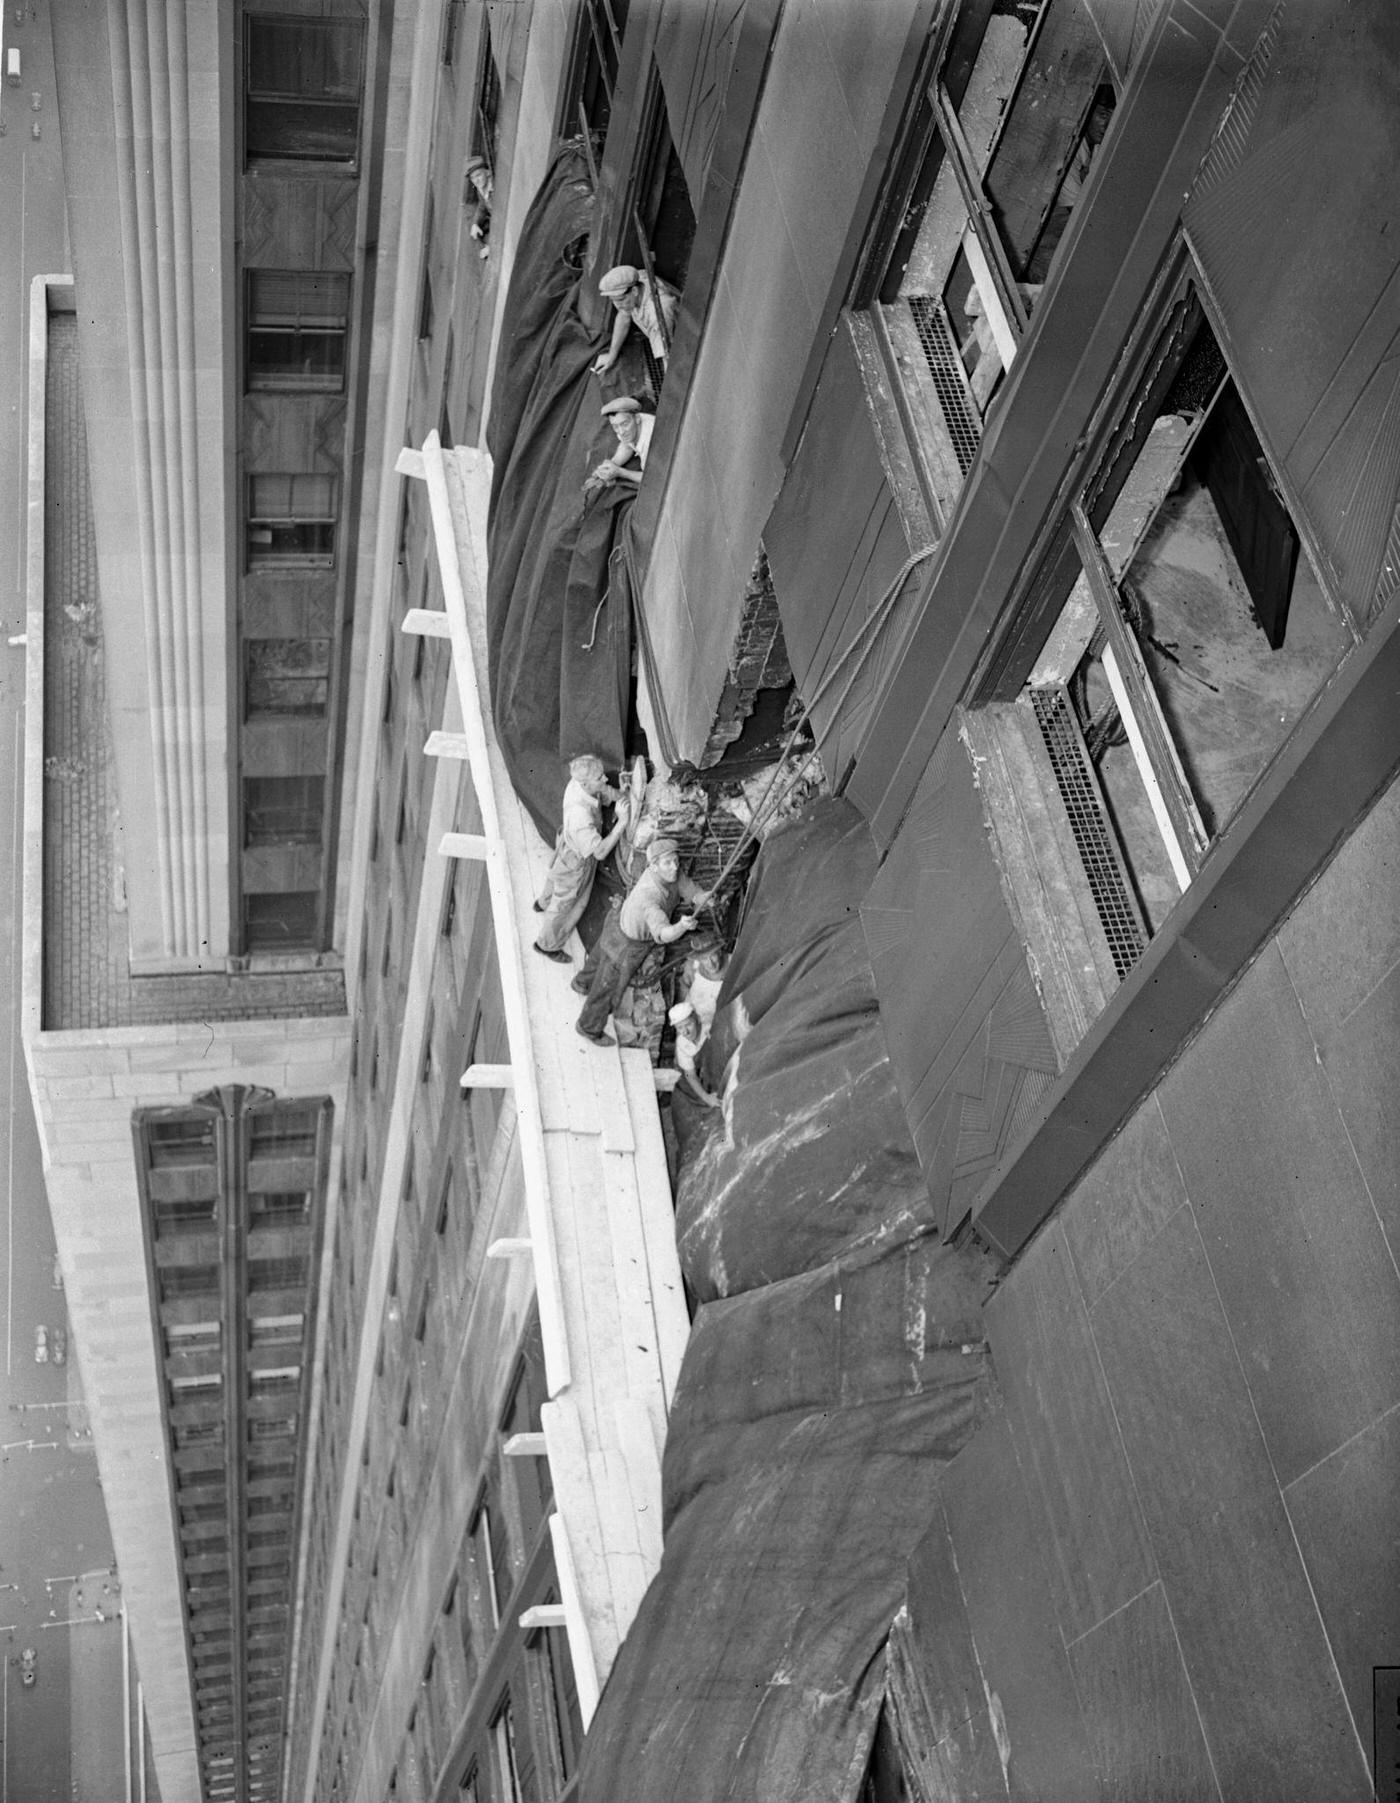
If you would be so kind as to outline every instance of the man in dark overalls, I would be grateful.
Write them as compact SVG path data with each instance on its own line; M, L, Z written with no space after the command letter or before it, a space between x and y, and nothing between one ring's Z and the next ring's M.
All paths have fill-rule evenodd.
M680 875L678 847L673 839L657 838L647 848L647 868L627 896L618 913L610 913L598 941L585 963L581 976L588 979L587 1000L577 1023L577 1031L597 1046L617 1043L606 1030L607 1021L654 945L671 943L696 928L696 917L688 912L672 923L671 917L679 899L697 907L709 899L692 881Z

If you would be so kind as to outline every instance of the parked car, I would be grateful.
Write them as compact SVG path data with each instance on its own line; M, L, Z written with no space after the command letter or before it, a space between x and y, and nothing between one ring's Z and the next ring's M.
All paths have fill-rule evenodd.
M37 1676L37 1653L33 1647L24 1648L19 1659L22 1687L31 1687L35 1684Z
M35 1330L35 1363L42 1364L49 1362L49 1348L47 1327L40 1323Z
M50 1340L52 1362L59 1367L66 1364L66 1329L62 1326L56 1326L51 1329Z

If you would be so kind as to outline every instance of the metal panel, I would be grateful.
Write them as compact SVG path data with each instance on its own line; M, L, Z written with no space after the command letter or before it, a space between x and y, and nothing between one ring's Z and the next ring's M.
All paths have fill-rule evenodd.
M1390 0L1358 0L1347 8L1281 7L1254 52L1184 210L1184 222L1221 318L1230 360L1303 530L1341 599L1358 622L1372 618L1400 489L1400 243L1386 230L1400 158L1400 120L1394 100L1400 80L1400 14Z

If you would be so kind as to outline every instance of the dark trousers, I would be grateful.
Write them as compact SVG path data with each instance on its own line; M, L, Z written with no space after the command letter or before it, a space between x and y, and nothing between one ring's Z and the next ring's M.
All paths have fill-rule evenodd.
M598 940L585 963L583 974L590 978L589 991L577 1025L585 1031L594 1034L604 1031L610 1016L653 947L650 940L634 941L621 931L618 913L610 911Z

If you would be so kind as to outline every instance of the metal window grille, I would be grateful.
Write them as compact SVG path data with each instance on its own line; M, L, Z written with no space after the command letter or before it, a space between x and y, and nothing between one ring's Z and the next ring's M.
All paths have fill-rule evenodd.
M910 296L908 303L957 463L964 478L972 467L980 441L981 421L967 384L966 375L942 300L932 296Z
M1031 700L1088 885L1119 980L1125 977L1145 951L1148 937L1112 823L1107 815L1099 784L1076 721L1067 691L1059 685L1031 689Z

